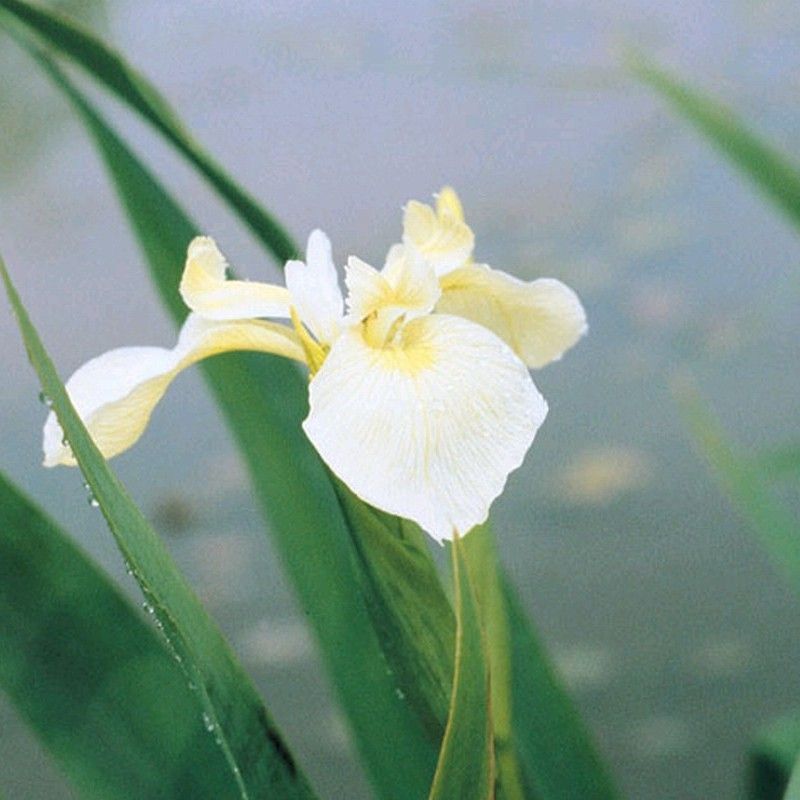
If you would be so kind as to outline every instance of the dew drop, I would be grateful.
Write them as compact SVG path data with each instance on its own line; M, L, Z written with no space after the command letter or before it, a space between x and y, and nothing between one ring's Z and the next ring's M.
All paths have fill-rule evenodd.
M203 721L205 727L208 732L213 732L216 726L213 720L210 715L206 712L204 712L202 717Z
M395 694L399 700L405 700L406 696L404 691L399 687L395 687Z
M43 405L48 408L52 408L53 403L51 398L43 391L40 391L38 395L39 402Z
M82 486L87 494L87 501L91 508L99 508L100 504L94 495L89 483L84 481Z
M153 606L149 603L145 601L141 604L143 609L146 613L151 615L155 613L155 610Z

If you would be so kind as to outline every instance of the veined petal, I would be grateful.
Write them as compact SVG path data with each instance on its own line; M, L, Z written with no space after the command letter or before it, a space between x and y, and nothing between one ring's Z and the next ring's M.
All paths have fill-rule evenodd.
M446 275L441 281L442 295L436 308L437 312L456 315L473 321L493 331L505 341L528 366L538 368L560 358L587 330L586 316L582 304L573 290L558 280L547 278L524 282L504 272L492 269L485 265L468 265Z
M460 203L454 191L445 187L440 194L436 212L431 206L412 200L405 206L403 222L403 243L409 248L414 250L431 263L438 275L444 275L468 262L474 247L474 236L471 230L463 220Z
M451 537L455 528L461 535L486 519L492 501L501 493L509 473L520 465L548 409L523 364L501 339L486 329L458 317L434 314L413 320L403 327L395 346L377 349L368 344L357 327L346 330L337 340L322 367L310 383L310 411L303 428L325 462L359 497L380 509L414 520L440 542Z
M291 300L301 318L321 344L330 344L338 334L343 316L343 299L338 280L329 239L321 230L315 230L309 236L305 262L294 260L287 262L285 269L286 285L291 296Z
M190 309L208 319L219 320L250 319L264 317L289 318L290 293L286 288L264 283L226 279L228 264L212 238L203 236L194 238L188 248L186 263L179 289L183 300Z
M103 455L108 459L129 448L142 434L156 405L179 372L199 360L233 350L252 350L278 354L304 362L303 350L294 332L285 326L269 322L250 320L223 322L210 321L193 314L188 317L182 328L176 347L172 350L155 347L131 347L115 349L91 360L79 368L66 383L66 389L77 411ZM45 422L43 441L44 465L50 467L60 464L72 466L76 463L55 415L52 411Z

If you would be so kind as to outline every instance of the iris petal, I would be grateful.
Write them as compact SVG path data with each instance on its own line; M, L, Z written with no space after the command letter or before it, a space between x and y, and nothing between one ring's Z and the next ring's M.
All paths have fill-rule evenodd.
M335 343L322 367L310 383L310 413L302 426L328 466L363 500L385 511L414 520L440 542L451 537L454 529L463 534L486 519L492 501L501 493L509 473L521 463L548 409L523 364L505 343L488 330L458 317L435 314L413 320L404 326L394 347L371 347L358 327L345 331Z

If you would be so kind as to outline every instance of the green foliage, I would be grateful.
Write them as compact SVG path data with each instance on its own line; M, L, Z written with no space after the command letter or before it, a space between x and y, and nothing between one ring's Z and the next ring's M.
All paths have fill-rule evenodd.
M761 472L750 461L736 453L717 422L695 390L690 385L681 385L675 388L680 404L698 446L714 470L726 491L758 536L779 570L784 574L795 591L800 592L800 533L798 524L770 492L763 479Z
M206 720L226 758L243 799L274 794L287 798L312 798L313 794L281 739L246 674L230 650L221 634L173 562L165 546L107 465L73 407L49 357L12 283L4 264L0 260L0 273L21 331L30 360L39 377L43 391L49 399L89 488L102 511L131 572L141 587L147 603L190 682L198 693Z
M456 644L454 677L447 724L434 779L429 798L433 800L488 800L494 796L494 757L489 680L489 664L486 655L477 602L460 538L456 535L451 546L456 622Z
M295 256L297 251L287 233L260 205L233 181L188 132L167 102L150 82L133 68L114 50L92 34L55 12L18 0L0 0L0 7L40 35L53 47L68 56L155 126L210 182L263 243L281 263Z
M715 100L704 95L688 84L678 80L662 69L637 54L630 59L631 68L636 76L653 88L672 105L675 110L690 122L722 153L758 186L789 218L796 226L800 227L800 168L792 161L752 132L727 108Z
M761 730L757 735L751 758L749 797L753 800L779 800L785 796L794 800L799 798L797 782L793 769L800 755L800 716L796 712L782 717L772 722ZM793 780L792 792L784 795L790 782L790 774Z
M204 727L199 699L188 687L184 673L152 625L148 625L114 585L62 531L0 473L0 685L85 798L129 800L168 800L179 797L213 800L240 798L233 776L213 736Z

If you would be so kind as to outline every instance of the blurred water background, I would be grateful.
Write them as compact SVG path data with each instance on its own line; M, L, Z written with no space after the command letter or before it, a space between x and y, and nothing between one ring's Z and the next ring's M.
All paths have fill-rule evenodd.
M743 447L769 446L797 435L799 247L790 227L691 131L619 70L619 45L631 41L723 97L785 151L800 153L800 8L788 0L656 3L649 0L368 4L239 0L235 4L143 1L71 4L75 12L105 34L168 95L197 137L302 240L317 225L330 234L339 264L352 252L377 264L400 234L400 206L452 182L462 196L482 260L522 277L556 276L576 287L587 305L591 334L563 361L534 376L551 405L550 416L494 513L504 559L622 787L631 799L658 800L742 797L747 749L757 726L800 704L799 606L721 494L694 451L669 389L672 375L689 371ZM114 465L156 524L250 669L293 748L325 797L358 799L369 795L303 622L265 535L239 460L197 373L179 379L138 446ZM122 344L172 344L174 337L108 182L84 132L39 73L3 36L0 40L0 233L2 250L41 333L64 376L93 354ZM99 513L88 506L78 472L40 468L40 431L45 411L6 304L0 314L0 467L32 494L137 597ZM188 167L133 117L101 97L103 107L222 247L239 272L253 279L277 279L277 271ZM0 785L10 800L70 798L70 789L7 703L0 698ZM799 509L788 485L780 491Z

